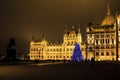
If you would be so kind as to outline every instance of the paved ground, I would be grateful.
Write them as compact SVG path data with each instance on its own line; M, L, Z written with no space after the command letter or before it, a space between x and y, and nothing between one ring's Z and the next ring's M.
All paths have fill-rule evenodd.
M94 67L91 67L90 63L84 62L82 62L78 64L72 63L58 63L50 64L52 63L47 64L43 64L43 63L39 65L14 65L0 66L0 80L119 80L120 72L120 63L116 63L100 62L96 62Z

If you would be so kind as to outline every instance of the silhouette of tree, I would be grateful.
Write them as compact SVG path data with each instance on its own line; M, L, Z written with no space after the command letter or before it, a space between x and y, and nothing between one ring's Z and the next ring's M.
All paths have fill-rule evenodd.
M15 38L10 38L9 42L7 46L7 52L6 50L7 55L6 59L11 61L15 61L16 59L16 45Z

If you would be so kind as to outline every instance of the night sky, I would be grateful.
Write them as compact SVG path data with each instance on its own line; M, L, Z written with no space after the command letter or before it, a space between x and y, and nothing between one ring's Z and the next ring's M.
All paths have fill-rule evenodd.
M115 15L116 11L120 9L120 0L0 0L0 44L0 53L5 53L6 47L9 41L9 38L14 37L15 37L17 46L17 52L22 53L28 53L29 51L29 44L31 40L33 34L34 34L36 38L42 37L43 35L45 36L47 41L50 42L59 41L57 42L62 42L63 36L65 29L70 29L72 25L80 24L81 32L82 32L83 40L84 40L85 31L86 25L90 22L92 22L94 24L101 24L101 22L104 18L106 14L108 2L109 2L111 11L111 14Z

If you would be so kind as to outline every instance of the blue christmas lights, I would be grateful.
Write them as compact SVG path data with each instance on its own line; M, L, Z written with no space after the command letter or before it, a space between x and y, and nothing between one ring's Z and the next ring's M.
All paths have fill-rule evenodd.
M80 49L80 45L77 43L76 42L75 46L72 57L72 61L74 62L78 62L83 60L83 58L82 53Z

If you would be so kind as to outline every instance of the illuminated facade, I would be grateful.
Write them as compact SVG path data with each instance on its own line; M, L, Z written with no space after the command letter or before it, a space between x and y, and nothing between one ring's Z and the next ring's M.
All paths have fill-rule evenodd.
M46 38L44 38L41 40L37 41L34 39L31 41L30 46L30 55L29 53L30 57L30 60L71 60L71 59L76 42L77 43L80 45L81 49L81 50L83 54L82 54L85 60L85 44L82 44L82 39L80 31L80 29L79 27L76 31L73 26L72 30L68 31L66 30L63 36L63 42L62 44L54 43L47 43L49 42L44 39Z
M96 61L109 60L115 60L117 59L116 56L118 55L118 58L120 57L120 46L119 48L120 42L120 15L117 15L114 17L111 15L109 6L108 4L107 14L105 18L103 20L101 25L92 25L94 24L90 23L89 24L86 28L86 47L87 57L85 58L90 59L93 57L94 57ZM117 48L116 43L117 45L116 41L118 41L118 48ZM116 33L118 30L118 34L116 37ZM118 53L117 55L116 53L117 53L116 50L117 49L118 49ZM118 28L118 29L116 28L117 26ZM118 40L117 39L118 36Z
M73 29L69 31L66 30L63 36L63 42L62 44L54 43L47 43L49 42L45 40L45 38L42 39L37 41L34 39L31 41L30 46L30 52L29 57L30 55L30 60L65 60L71 60L71 59L75 45L77 42L80 46L80 50L81 48L83 58L84 60L87 59L91 60L92 57L93 59L93 56L96 61L102 61L107 60L116 61L116 59L120 60L120 13L116 15L115 16L115 17L112 16L110 10L109 6L108 4L107 14L100 25L93 25L91 22L86 28L86 41L83 45L81 33L79 27L76 31L73 27ZM117 44L119 45L116 45Z

